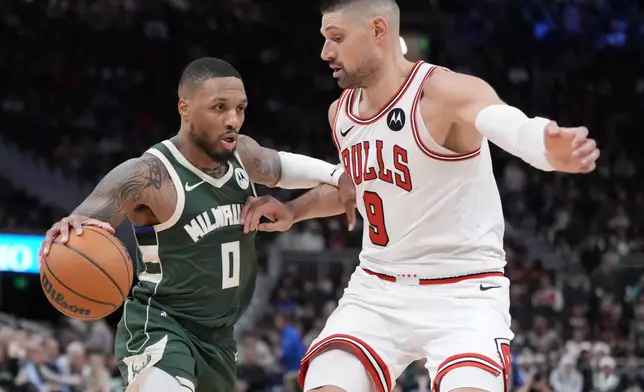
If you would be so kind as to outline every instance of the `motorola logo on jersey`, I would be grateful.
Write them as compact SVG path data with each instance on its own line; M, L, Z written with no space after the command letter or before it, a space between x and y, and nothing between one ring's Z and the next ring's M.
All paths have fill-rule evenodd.
M402 109L398 108L393 108L389 113L387 117L387 126L393 131L401 131L404 126L406 121L406 117L405 113Z
M249 188L250 182L248 176L245 170L241 168L236 168L234 172L235 178L237 182L241 189L245 190Z

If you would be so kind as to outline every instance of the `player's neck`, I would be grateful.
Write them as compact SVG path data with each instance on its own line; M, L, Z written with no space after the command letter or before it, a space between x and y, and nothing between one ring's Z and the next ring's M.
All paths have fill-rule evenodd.
M403 58L399 59L393 59L384 63L380 71L378 76L370 86L361 90L361 100L368 102L370 107L383 107L399 89L401 85L405 81L415 63L410 62Z
M220 162L214 160L208 155L190 139L186 132L182 132L180 131L178 135L169 140L176 146L180 153L193 165L198 168L205 169L214 169L222 165Z

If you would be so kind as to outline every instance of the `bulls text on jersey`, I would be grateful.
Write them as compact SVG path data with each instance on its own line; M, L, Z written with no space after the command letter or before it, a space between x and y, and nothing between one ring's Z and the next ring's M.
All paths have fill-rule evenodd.
M359 185L364 181L372 181L377 179L392 184L410 193L413 188L411 175L408 163L408 154L407 150L400 146L395 144L391 147L385 148L384 142L380 140L376 140L375 142L363 141L344 149L341 154L343 163L346 173L351 176L355 185ZM393 167L386 167L383 154L393 153ZM370 154L375 154L376 158L376 165L369 165L369 158Z

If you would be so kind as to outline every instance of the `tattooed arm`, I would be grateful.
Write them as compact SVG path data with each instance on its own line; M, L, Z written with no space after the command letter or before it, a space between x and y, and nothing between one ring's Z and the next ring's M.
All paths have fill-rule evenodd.
M121 222L139 206L145 205L152 209L151 204L172 204L171 208L175 208L172 200L176 199L175 191L162 192L162 188L166 183L172 187L168 172L162 164L155 156L145 153L142 157L131 159L121 164L108 173L86 199L73 211L71 215L54 224L48 232L41 248L41 253L47 254L54 238L60 233L63 242L67 242L70 228L80 235L83 225L88 225L100 227L112 232ZM164 208L169 206L160 206Z
M285 152L280 152L260 146L256 141L246 135L239 135L238 140L238 151L243 164L253 182L270 187L278 187L288 189L309 189L321 184L329 184L337 187L342 171L338 167L323 161L302 155Z
M281 177L282 169L279 154L276 150L262 147L253 139L244 135L239 135L238 139L237 150L244 166L248 173L252 182L270 187L276 187Z
M79 215L109 223L113 227L117 226L139 205L146 204L145 196L150 193L149 190L160 190L163 181L168 175L166 170L157 158L149 154L144 154L142 157L131 159L121 164L108 173L100 182L90 195L73 211L71 215Z

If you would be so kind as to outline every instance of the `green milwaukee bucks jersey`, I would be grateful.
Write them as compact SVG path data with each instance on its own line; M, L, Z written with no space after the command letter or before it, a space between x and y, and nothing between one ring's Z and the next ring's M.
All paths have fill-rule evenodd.
M167 222L152 226L135 226L134 230L138 248L137 271L139 282L132 290L132 296L141 303L157 308L184 324L210 328L228 327L234 325L250 302L254 289L257 266L256 251L254 245L254 233L244 234L240 222L240 212L247 198L254 194L254 187L238 156L229 162L228 172L220 179L210 177L190 163L169 140L151 147L147 152L157 157L165 166L171 177L177 192L177 200L175 212Z

